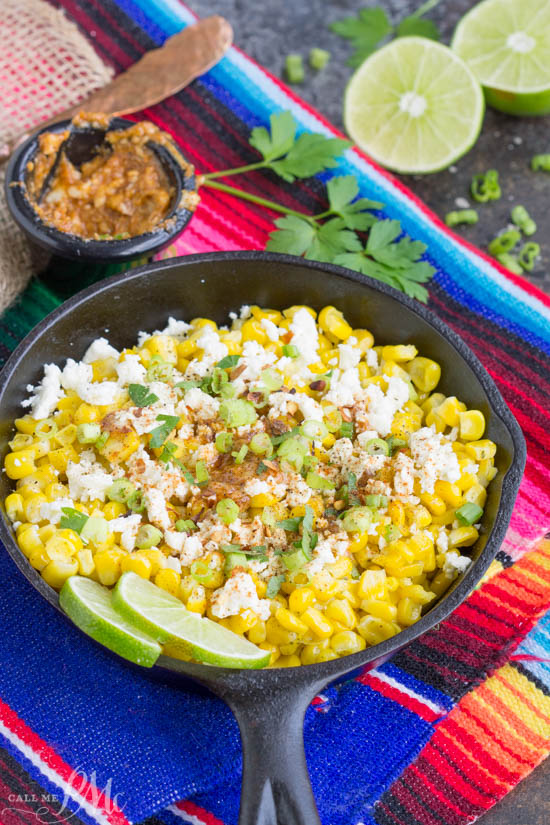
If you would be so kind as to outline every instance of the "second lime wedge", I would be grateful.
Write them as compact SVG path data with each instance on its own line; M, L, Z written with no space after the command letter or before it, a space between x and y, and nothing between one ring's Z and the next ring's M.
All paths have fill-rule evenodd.
M186 609L178 599L150 582L131 572L122 574L115 588L112 599L114 609L123 617L144 632L150 635L163 645L167 645L172 653L181 658L191 658L200 662L232 668L263 668L269 663L270 654L219 624Z
M457 55L445 46L422 37L403 37L395 40L367 58L352 77L346 91L344 106L344 121L349 135L364 151L385 167L404 173L430 173L448 167L473 146L480 132L484 111L484 101L481 88L473 73Z

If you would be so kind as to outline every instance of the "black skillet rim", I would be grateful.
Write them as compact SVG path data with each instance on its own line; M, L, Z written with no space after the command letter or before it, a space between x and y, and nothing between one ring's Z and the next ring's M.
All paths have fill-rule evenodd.
M169 245L188 223L194 213L180 203L183 192L197 189L195 173L186 176L185 171L173 156L167 151L162 153L161 163L174 175L177 189L174 204L164 223L152 231L125 239L105 241L87 240L49 226L40 219L26 195L25 183L27 163L33 158L37 150L39 136L46 132L60 132L68 128L72 121L67 119L38 130L15 150L7 166L5 180L5 195L11 215L20 228L37 244L51 253L72 260L101 262L106 264L127 261L154 254ZM110 129L127 129L134 125L136 121L113 116L109 124Z
M69 313L90 297L140 277L177 265L227 260L236 261L247 260L285 264L324 271L349 281L367 285L404 305L447 339L476 375L486 394L492 411L508 430L514 449L513 459L503 478L500 506L487 542L480 555L448 594L444 596L420 620L389 639L365 650L333 661L291 668L253 670L233 669L177 660L161 655L153 671L166 671L167 679L178 674L208 684L224 681L233 685L242 683L243 688L251 686L249 674L254 674L255 686L268 688L275 683L279 686L297 687L311 682L326 683L375 661L382 661L444 620L463 602L483 576L501 545L510 520L526 460L526 446L522 431L495 384L477 357L459 336L426 307L383 283L338 266L307 260L293 256L259 251L201 253L149 264L107 278L74 295L42 320L21 342L13 352L0 372L0 385L5 384L24 357L36 334L47 330L60 317ZM18 548L2 509L0 521L0 537L13 560L26 578L69 623L73 624L60 608L58 595L29 564Z

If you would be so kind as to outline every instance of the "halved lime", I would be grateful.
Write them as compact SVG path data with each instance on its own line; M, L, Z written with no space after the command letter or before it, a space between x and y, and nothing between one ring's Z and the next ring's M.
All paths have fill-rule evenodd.
M181 658L191 658L200 662L232 668L264 668L269 662L270 654L238 635L209 619L187 610L177 598L134 573L126 572L120 578L113 593L113 606L123 617L167 647L167 651Z
M451 47L470 67L484 88L486 99L491 106L507 113L517 115L538 115L550 113L550 0L484 0L464 16L456 28Z
M473 73L456 54L443 45L422 37L403 37L395 40L370 56L353 75L347 88L344 103L344 119L347 131L360 148L382 165L401 173L430 173L448 167L470 149L478 137L483 122L484 104L482 91Z
M119 615L113 608L111 602L111 591L91 579L76 575L66 580L61 590L59 599L61 607L78 627L94 639L122 657L145 667L152 667L161 653L161 647L154 639L142 632Z

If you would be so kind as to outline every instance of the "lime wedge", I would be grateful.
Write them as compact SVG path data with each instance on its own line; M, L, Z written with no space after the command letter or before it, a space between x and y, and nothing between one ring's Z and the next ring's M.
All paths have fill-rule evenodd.
M91 579L75 575L66 580L60 593L60 605L76 625L88 635L114 652L126 659L143 666L150 667L155 663L161 652L159 644L153 639L136 628L114 611L111 602L111 591Z
M477 5L461 19L453 36L452 49L467 63L483 86L488 104L504 112L515 115L538 115L550 113L550 0L486 0Z
M448 167L472 147L480 132L484 111L483 93L473 73L456 54L443 45L422 37L403 37L395 40L367 58L352 77L347 87L344 104L344 119L347 131L360 148L382 165L401 173L430 173Z
M269 663L270 654L219 624L187 610L178 599L150 582L131 572L126 572L120 578L113 593L113 607L127 620L166 646L166 652L179 658L191 658L200 662L232 668L263 668Z

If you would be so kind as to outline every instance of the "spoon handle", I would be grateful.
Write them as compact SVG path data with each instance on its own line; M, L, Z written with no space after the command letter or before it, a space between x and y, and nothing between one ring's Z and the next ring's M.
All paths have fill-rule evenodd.
M142 58L104 87L95 92L75 106L60 113L42 124L40 128L72 117L81 110L121 116L145 109L178 92L217 63L232 44L233 32L230 23L218 14L203 19L167 39L163 46L146 52ZM12 153L31 134L27 132L13 139L0 148L0 165L6 162Z

